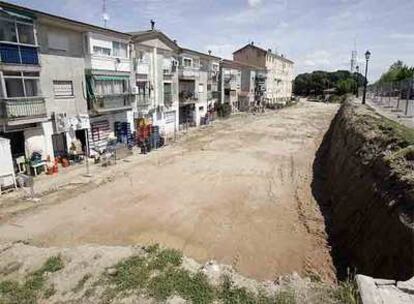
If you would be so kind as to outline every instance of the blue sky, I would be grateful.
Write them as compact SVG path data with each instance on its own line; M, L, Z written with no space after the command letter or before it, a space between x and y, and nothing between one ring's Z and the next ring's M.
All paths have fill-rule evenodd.
M108 27L122 31L130 31L148 29L150 18L156 19L156 27L163 31L173 39L177 39L180 45L202 51L212 50L214 54L231 59L232 52L252 40L259 46L275 49L294 61L296 74L319 69L326 70L349 69L351 52L356 42L360 66L363 67L363 55L367 48L372 52L369 76L370 81L376 80L385 69L399 58L409 65L414 65L414 0L214 0L107 0L107 9L110 16ZM102 25L102 0L10 0L10 2L89 23Z

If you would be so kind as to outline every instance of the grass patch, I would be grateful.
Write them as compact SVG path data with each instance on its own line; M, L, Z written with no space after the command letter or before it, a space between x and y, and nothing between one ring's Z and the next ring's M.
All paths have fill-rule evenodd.
M38 298L42 295L41 291L45 285L46 279L44 275L47 272L55 272L61 270L64 266L63 262L60 256L54 256L56 257L51 257L45 262L41 268L28 275L22 284L16 281L7 280L7 281L0 282L0 304L32 304L37 303ZM49 297L54 294L54 286L51 286L43 293L43 297ZM53 287L53 293L51 289Z
M348 279L345 281L341 282L337 288L334 292L334 297L339 303L344 304L361 304L360 299L359 293L356 281L353 279Z

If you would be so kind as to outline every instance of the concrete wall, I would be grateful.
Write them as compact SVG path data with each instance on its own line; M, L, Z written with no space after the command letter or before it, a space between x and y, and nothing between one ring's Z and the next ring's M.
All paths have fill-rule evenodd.
M130 47L127 40L120 38L93 33L89 33L86 35L87 45L85 49L86 55L86 67L90 69L108 71L127 72L131 72L131 62L129 58L130 51L129 49ZM113 56L113 41L125 43L128 45L127 54L127 59L119 56ZM97 46L111 49L111 56L108 56L93 54L93 46Z
M154 125L159 126L162 134L169 136L173 134L178 128L179 121L178 96L178 73L176 72L169 76L164 76L163 69L171 69L173 60L177 60L177 56L174 51L159 39L150 39L150 40L134 44L134 49L132 53L133 60L137 62L136 67L138 68L133 73L144 74L148 75L146 79L150 82L153 89L151 93L152 104L147 107L139 110L135 107L136 116L141 116L152 112L151 117ZM172 87L172 105L169 105L164 102L164 83L170 83ZM138 53L144 52L146 70L141 68L143 64L139 62ZM135 74L132 81L136 82ZM174 114L174 119L171 118Z
M272 54L267 55L266 67L268 71L267 74L267 80L266 84L267 90L267 97L271 103L275 102L284 101L290 99L292 93L293 71L293 64L276 56Z
M255 48L247 47L245 48L239 52L233 54L233 60L241 62L246 63L260 67L265 67L266 65L266 58L265 53Z
M41 18L38 23L37 30L38 43L40 48L40 54L58 55L72 57L83 57L84 52L83 45L83 36L81 32L79 32L60 27L59 28L59 24L51 24L43 23Z
M85 67L83 58L53 55L45 54L41 54L40 57L42 67L40 77L40 83L43 96L45 97L48 114L49 115L54 112L57 113L66 113L70 116L75 116L79 114L87 114L87 103L84 92L85 82ZM74 95L70 97L55 97L53 83L54 80L67 81L72 81Z
M52 122L48 121L50 122L45 122L40 124L36 127L30 128L24 130L25 143L26 157L29 158L33 152L40 152L43 159L46 159L49 155L51 159L54 159L53 150L52 137L53 131L53 127Z

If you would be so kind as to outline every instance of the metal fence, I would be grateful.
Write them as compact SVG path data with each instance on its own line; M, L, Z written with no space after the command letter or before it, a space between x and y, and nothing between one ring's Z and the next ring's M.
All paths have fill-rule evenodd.
M387 109L393 112L397 112L399 116L404 117L414 117L414 79L407 79L402 81L377 84L370 87L368 94L373 103L382 108Z

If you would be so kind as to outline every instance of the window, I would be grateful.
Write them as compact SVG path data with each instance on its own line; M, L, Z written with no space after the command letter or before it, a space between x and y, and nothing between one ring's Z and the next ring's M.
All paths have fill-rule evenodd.
M93 46L93 53L97 55L110 56L111 54L111 50L110 48L106 48L97 46Z
M66 51L69 50L69 44L68 37L57 33L52 32L48 32L47 36L48 42L48 46L50 49Z
M5 77L5 81L7 96L10 97L23 97L25 96L23 86L23 81L22 79L6 78Z
M72 81L53 81L53 85L54 95L57 97L69 97L74 96L73 84Z
M183 66L186 67L191 67L192 65L192 59L188 58L184 58L183 61Z
M35 44L35 40L34 35L33 26L28 24L17 23L17 28L19 35L19 43L30 44Z
M36 45L35 39L33 24L30 24L6 20L0 20L0 41L14 42L24 44ZM18 32L18 37L17 35Z
M128 85L126 80L96 80L95 83L95 91L97 95L105 95L122 94L127 92L128 90Z
M117 57L128 58L127 49L127 44L118 42L113 42L113 56Z
M37 88L37 86L38 80L34 79L24 79L25 88L26 94L27 97L36 96L38 95Z
M199 93L204 93L204 85L203 84L199 84L199 91L198 89Z
M13 42L17 42L17 37L16 33L15 24L14 22L4 20L0 20L0 41L6 41Z
M6 91L7 97L11 98L16 97L28 97L39 96L39 73L35 72L18 72L4 71L3 74L6 87Z
M212 70L216 72L219 71L219 64L213 63L212 66Z

